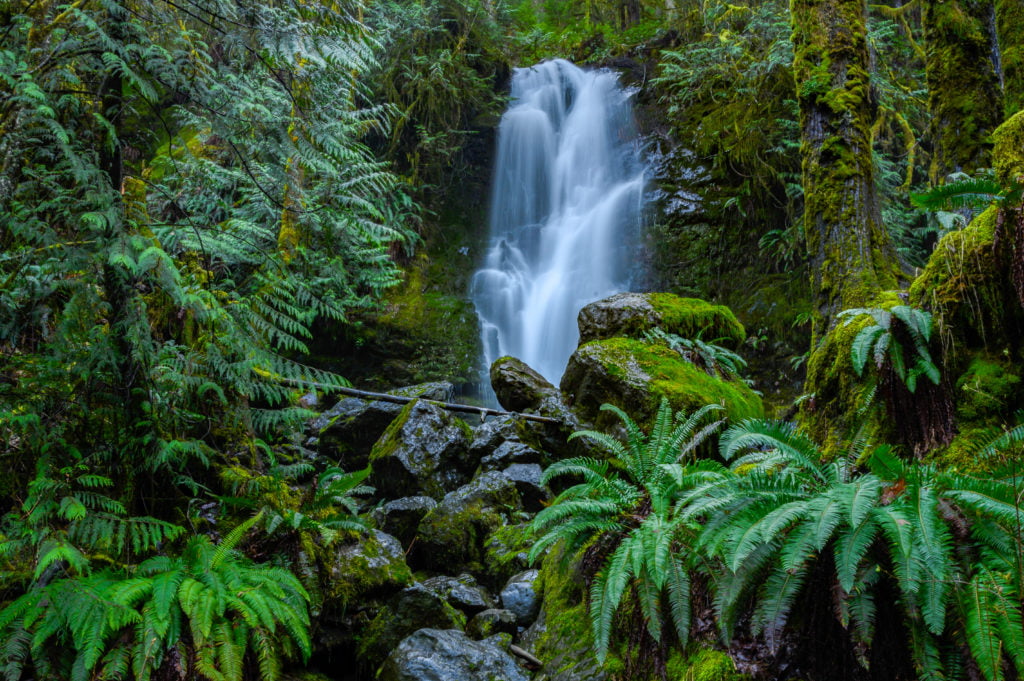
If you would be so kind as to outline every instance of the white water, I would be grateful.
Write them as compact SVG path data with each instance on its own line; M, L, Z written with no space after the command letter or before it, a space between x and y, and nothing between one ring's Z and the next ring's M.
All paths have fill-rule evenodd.
M515 70L512 83L512 103L500 122L491 211L491 240L485 263L473 276L472 295L481 323L485 368L500 356L511 355L523 360L556 386L578 341L576 317L583 305L625 290L639 234L643 208L645 171L634 130L629 94L620 87L615 74L608 71L585 71L562 59Z

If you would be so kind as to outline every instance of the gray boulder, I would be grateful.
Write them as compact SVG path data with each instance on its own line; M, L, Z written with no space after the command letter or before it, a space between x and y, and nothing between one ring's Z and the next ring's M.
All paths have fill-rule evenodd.
M466 618L462 613L453 608L441 594L422 583L416 583L390 598L387 603L366 626L360 637L357 654L361 667L368 670L376 670L392 650L406 637L424 627L461 630L465 626Z
M515 441L505 441L489 454L480 459L480 467L485 471L505 469L509 464L541 463L545 458L542 452L521 442Z
M641 338L644 332L659 327L666 331L687 338L696 338L728 344L735 347L741 344L745 338L745 330L728 307L712 304L696 298L684 298L666 293L621 293L587 305L580 311L577 321L580 334L579 344L616 337Z
M433 404L417 400L404 407L371 450L370 459L373 469L369 482L385 497L396 498L424 494L439 499L466 482L472 470L467 453L471 431L465 423Z
M473 576L465 573L457 577L439 576L424 580L422 584L443 596L448 603L457 609L470 615L495 607L495 602L487 590L478 584Z
M529 681L530 675L518 666L516 660L499 645L496 638L474 641L460 631L429 629L421 629L402 641L383 664L377 676L378 681Z
M520 494L525 511L536 513L540 511L551 496L547 489L540 484L543 470L539 464L533 463L513 463L504 469L503 474L512 480Z
M422 496L401 498L387 503L372 512L371 516L378 528L396 537L404 546L408 546L414 537L420 521L431 510L438 504L432 497Z
M498 416L486 421L474 429L469 449L469 453L473 460L478 460L492 453L505 443L518 443L521 439L516 417L510 416Z
M558 390L542 376L524 362L514 357L506 356L497 359L490 368L490 380L498 400L502 407L510 411L521 412L538 408L544 396L557 395Z
M506 609L487 609L476 614L467 625L466 632L471 638L478 640L487 638L496 634L503 633L511 635L515 635L517 631L517 618L512 612Z
M518 574L512 577L501 591L501 601L504 608L512 612L516 617L518 626L527 626L535 620L540 609L541 599L535 585L539 574L538 570L532 569Z

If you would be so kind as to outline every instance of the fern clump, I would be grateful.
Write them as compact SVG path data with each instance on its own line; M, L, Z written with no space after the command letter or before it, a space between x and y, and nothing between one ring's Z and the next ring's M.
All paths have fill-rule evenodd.
M265 681L280 679L282 656L308 658L311 652L306 592L293 574L284 568L253 564L233 548L255 521L255 517L229 534L219 546L205 536L192 537L178 557L157 556L128 569L109 569L35 585L0 612L0 635L4 639L5 678L13 681L33 672L37 678L67 678L72 680L133 678L145 681L166 667L175 667L182 676L239 681L252 672Z
M859 308L844 310L837 315L847 324L861 316L870 316L874 322L861 330L855 338L851 346L851 360L858 375L863 375L868 359L872 358L877 369L881 370L887 362L895 374L911 393L916 391L918 378L924 376L937 386L941 380L939 370L932 358L928 347L931 339L932 319L929 312L906 305L897 305L890 309L874 308ZM910 348L904 348L908 337Z
M688 548L698 526L685 520L675 502L677 486L662 467L692 457L700 445L721 425L722 421L706 422L709 415L722 408L716 405L707 406L686 417L679 413L674 420L667 401L662 400L650 435L645 434L625 412L609 404L602 407L620 417L626 429L625 443L598 431L575 432L570 438L586 437L605 450L610 458L605 460L577 457L557 462L544 471L542 484L563 476L577 476L582 481L564 491L532 521L532 530L539 536L529 555L532 562L556 542L563 542L566 556L574 556L586 547L602 562L590 590L591 624L598 658L603 661L607 655L615 616L626 594L633 594L642 613L647 632L654 641L662 641L664 622L668 618L679 641L685 644L689 637L691 613L690 573L695 556Z

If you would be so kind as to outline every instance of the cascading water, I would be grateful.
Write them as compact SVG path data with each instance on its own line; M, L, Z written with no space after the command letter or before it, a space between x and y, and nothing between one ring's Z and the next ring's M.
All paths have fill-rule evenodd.
M518 357L557 385L578 340L577 313L585 304L624 290L630 274L643 213L645 169L634 130L629 94L619 86L616 74L606 70L585 71L562 59L516 70L512 82L512 101L500 124L491 211L491 241L484 266L473 277L472 297L481 320L485 367L504 354Z

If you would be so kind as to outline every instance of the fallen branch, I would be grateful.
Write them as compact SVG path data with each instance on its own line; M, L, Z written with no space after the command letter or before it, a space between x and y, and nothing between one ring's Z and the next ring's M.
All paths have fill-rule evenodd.
M539 659L520 647L511 644L508 648L509 652L521 658L528 663L529 666L536 668L540 668L544 665Z
M331 393L335 393L367 400L382 401L400 404L406 404L415 400L419 399L449 411L464 413L478 414L482 418L488 416L510 416L536 422L548 424L561 425L561 421L554 418L517 412L509 412L483 407L429 400L418 397L410 397L365 391L352 388L307 381L300 381L281 378L282 382L299 387L311 387Z

